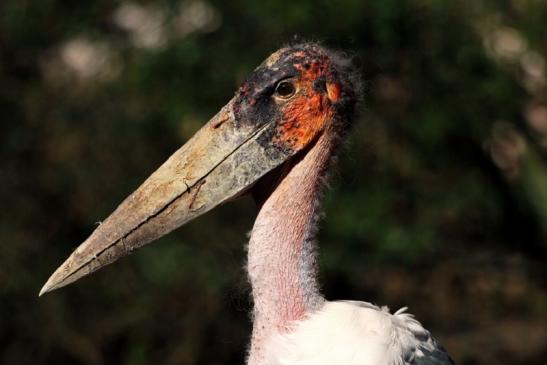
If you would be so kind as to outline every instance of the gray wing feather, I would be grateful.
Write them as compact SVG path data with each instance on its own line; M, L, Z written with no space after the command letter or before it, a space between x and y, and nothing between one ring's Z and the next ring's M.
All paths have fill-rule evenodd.
M404 328L413 338L413 341L410 341L413 345L409 347L404 355L404 365L455 365L454 363L443 346L431 336L430 332L423 328L423 327L411 314L405 313L406 308L402 308L393 315L401 321Z
M448 354L444 347L433 338L429 335L428 339L421 343L422 345L416 348L416 349L405 363L409 365L455 365L453 361Z

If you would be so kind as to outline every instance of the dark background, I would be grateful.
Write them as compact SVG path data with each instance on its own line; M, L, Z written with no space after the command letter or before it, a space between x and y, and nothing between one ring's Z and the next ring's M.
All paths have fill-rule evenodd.
M246 199L223 206L85 280L38 299L37 292L52 272L132 190L230 99L240 82L275 49L295 38L320 41L353 54L366 85L364 105L332 177L320 230L322 283L328 299L360 299L396 308L406 305L445 346L458 364L544 364L547 356L547 92L547 2L538 0L472 1L415 0L275 1L152 1L146 2L39 0L1 0L0 11L0 364L242 364L250 331L248 288L244 270L246 233L251 227L255 212L254 202Z

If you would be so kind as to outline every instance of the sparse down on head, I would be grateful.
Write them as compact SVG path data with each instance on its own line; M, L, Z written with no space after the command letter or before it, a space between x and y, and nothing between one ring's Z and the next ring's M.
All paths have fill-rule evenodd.
M70 256L52 275L41 290L40 295L71 283L131 252L135 249L153 241L220 204L244 193L267 173L306 150L326 130L342 135L351 123L360 92L358 79L350 61L340 53L325 48L315 43L304 43L282 48L274 53L253 72L224 107L162 165L134 192L125 199L118 207Z

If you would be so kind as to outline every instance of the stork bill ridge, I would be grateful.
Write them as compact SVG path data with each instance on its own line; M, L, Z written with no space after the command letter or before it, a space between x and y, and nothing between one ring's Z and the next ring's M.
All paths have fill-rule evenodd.
M71 283L130 253L135 249L153 241L224 202L246 193L266 174L304 151L328 128L343 132L347 127L344 114L353 114L358 86L352 79L344 57L315 43L304 43L282 48L274 53L252 73L223 108L116 208L51 276L41 290L39 296Z

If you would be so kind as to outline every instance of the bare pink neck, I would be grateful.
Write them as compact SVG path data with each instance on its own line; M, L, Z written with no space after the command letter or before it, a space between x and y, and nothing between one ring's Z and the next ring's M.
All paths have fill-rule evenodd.
M254 303L254 322L249 365L259 364L262 358L262 345L273 334L286 331L293 321L302 319L306 313L320 308L324 302L318 288L317 275L316 244L314 239L323 182L334 144L334 135L325 131L301 159L294 164L288 173L284 176L275 189L265 200L260 209L252 231L248 249L248 272L251 283Z

